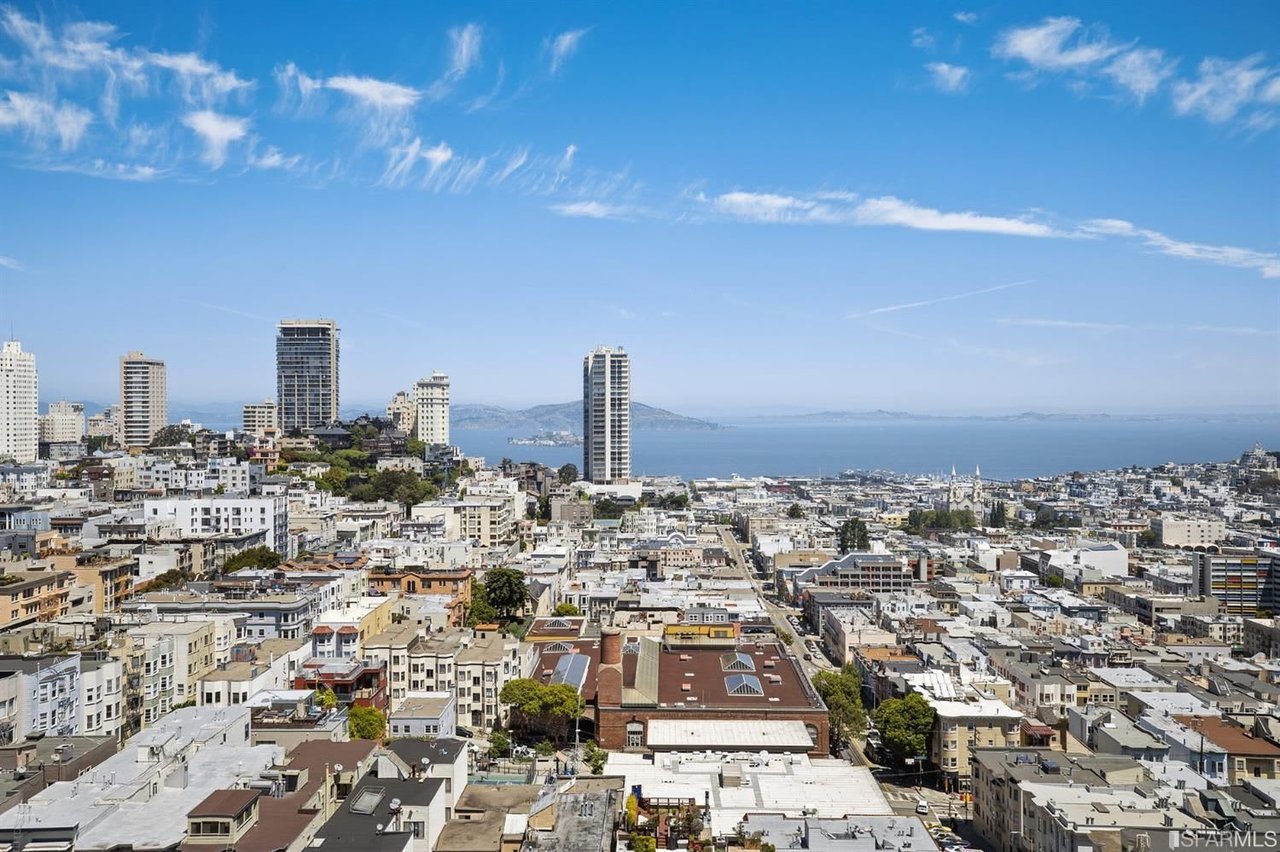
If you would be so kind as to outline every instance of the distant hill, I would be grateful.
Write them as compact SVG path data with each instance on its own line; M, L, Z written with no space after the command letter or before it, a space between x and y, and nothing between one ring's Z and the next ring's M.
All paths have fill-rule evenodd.
M541 405L521 410L516 410L495 406L472 404L456 404L451 407L451 428L459 430L511 430L514 435L533 434L544 431L567 431L579 435L582 430L582 404L580 400L565 403ZM712 430L722 428L719 424L685 416L633 401L631 409L633 430L642 431Z
M824 411L811 413L782 415L765 415L731 418L731 423L787 425L821 424L836 425L848 423L887 421L1012 422L1149 422L1226 420L1271 422L1280 414L1261 412L1237 413L1167 413L1139 414L1077 413L1048 413L1032 411L1002 415L936 415L886 410L864 411Z

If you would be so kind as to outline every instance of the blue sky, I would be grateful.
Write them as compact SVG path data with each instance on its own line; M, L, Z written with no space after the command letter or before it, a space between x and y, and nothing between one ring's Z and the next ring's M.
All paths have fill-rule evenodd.
M113 399L117 356L135 347L167 360L174 401L235 403L273 395L273 323L283 316L333 316L343 328L343 404L376 404L435 368L452 374L455 400L520 405L569 399L579 392L581 354L600 342L631 350L636 398L692 413L881 408L961 412L1040 410L1135 411L1280 406L1280 16L1274 4L703 4L380 4L372 15L344 3L0 5L0 317L39 359L43 398Z

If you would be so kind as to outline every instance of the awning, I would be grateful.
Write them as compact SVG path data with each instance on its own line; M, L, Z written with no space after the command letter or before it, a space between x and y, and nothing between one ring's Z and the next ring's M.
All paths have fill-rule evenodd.
M1055 735L1055 730L1047 725L1024 718L1021 723L1021 728L1024 733L1033 736L1050 737Z
M313 629L313 633L319 635L327 635L333 633L332 629L326 626L317 626Z

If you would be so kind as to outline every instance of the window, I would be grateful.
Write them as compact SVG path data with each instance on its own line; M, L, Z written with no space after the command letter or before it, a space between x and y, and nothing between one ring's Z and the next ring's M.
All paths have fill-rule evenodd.
M627 748L641 748L644 744L644 725L640 722L628 722L626 730L626 744Z

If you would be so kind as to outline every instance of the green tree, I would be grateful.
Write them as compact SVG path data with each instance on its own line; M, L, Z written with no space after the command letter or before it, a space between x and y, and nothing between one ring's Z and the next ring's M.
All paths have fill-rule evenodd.
M593 775L601 775L607 762L608 756L608 752L597 745L594 740L589 740L585 745L583 749L583 761L587 763Z
M249 548L226 559L223 568L224 573L232 573L246 568L265 569L271 569L277 567L282 561L280 554L265 546Z
M468 626L473 627L479 624L489 624L498 620L498 613L489 602L486 588L483 583L475 582L472 586L472 593L467 622Z
M577 617L583 615L580 609L576 604L566 602L557 605L553 611L553 615L559 617Z
M425 442L410 437L406 442L405 452L407 456L422 459L426 457L427 446Z
M505 684L499 695L500 703L511 707L513 722L524 732L535 731L563 738L567 736L571 724L582 710L582 700L576 689L568 684L545 685L536 680L525 678L516 678Z
M644 835L640 835L631 837L631 845L633 852L657 852L657 842L655 837Z
M318 705L323 709L330 710L336 708L338 701L337 696L331 688L327 687L322 687L317 690L316 699Z
M636 796L633 792L627 798L625 802L625 822L628 831L634 830L638 822L639 810L639 804Z
M934 725L935 712L919 694L912 693L904 698L893 698L885 700L873 712L872 717L879 732L883 743L898 764L903 764L908 759L926 753L928 737Z
M609 498L604 498L597 501L593 504L593 516L598 519L608 519L613 520L620 519L627 508L622 504Z
M183 442L190 441L192 437L192 433L189 427L180 425L170 425L162 428L154 434L149 444L150 448L175 446Z
M792 503L787 510L787 517L793 519L800 519L805 517L805 513L802 507L797 503Z
M490 734L489 739L490 744L489 755L492 758L506 757L510 754L511 746L511 740L509 735L505 731L497 730Z
M555 754L555 746L550 740L544 739L536 743L535 750L538 755L544 757L549 757Z
M484 582L488 601L502 618L509 620L523 611L528 599L528 593L523 572L509 567L497 567L486 572Z
M579 480L579 471L576 465L572 463L566 463L557 470L557 475L561 484L570 484Z
M861 735L866 726L866 717L861 698L861 680L857 670L850 666L846 666L839 672L819 672L812 679L812 683L828 708L831 728L841 742L848 742L855 736Z
M1149 529L1143 531L1138 534L1137 539L1138 545L1142 547L1154 547L1158 546L1158 538L1154 530Z
M350 736L354 739L373 740L380 739L384 734L386 727L386 718L382 711L374 707L369 707L361 705L352 705L348 711L348 726Z
M1004 528L1008 522L1006 504L1002 501L997 501L992 508L990 515L990 526L994 528Z
M858 518L853 518L843 522L838 531L838 548L841 555L856 551L864 551L869 550L870 546L869 536L865 522Z
M103 450L111 444L112 440L110 436L100 436L90 436L87 440L87 454L91 455L98 451Z

